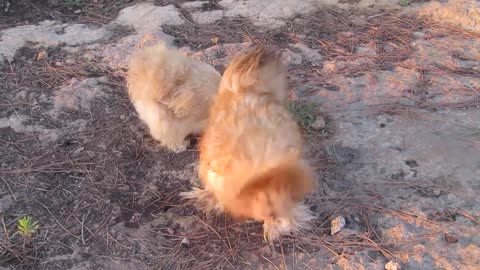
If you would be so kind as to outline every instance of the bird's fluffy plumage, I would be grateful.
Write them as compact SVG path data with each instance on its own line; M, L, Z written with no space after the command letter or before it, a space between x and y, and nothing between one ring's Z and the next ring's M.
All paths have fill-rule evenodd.
M163 43L153 47L146 48L133 54L129 63L127 78L129 96L139 116L148 126L152 137L171 150L178 152L186 149L189 143L185 140L188 135L201 133L207 122L209 110L216 94L221 77L219 73L211 66L188 57L176 50L167 48Z
M204 209L208 211L221 209L236 217L264 221L264 232L266 237L272 240L306 225L310 217L308 209L302 205L303 197L312 189L313 181L311 169L303 158L303 139L297 123L286 108L285 103L288 95L287 72L278 51L261 46L253 46L238 54L232 61L223 75L218 92L211 110L209 121L200 142L200 178L204 186L204 190L196 190L183 196L203 200Z

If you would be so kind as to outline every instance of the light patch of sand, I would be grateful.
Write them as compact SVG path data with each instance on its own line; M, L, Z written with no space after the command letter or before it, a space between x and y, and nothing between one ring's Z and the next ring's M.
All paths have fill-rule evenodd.
M25 45L26 42L32 42L39 43L44 46L56 46L61 43L73 46L96 42L109 37L110 36L110 32L104 28L95 28L82 24L59 24L58 22L46 20L36 25L28 25L15 27L1 31L0 50L0 54L9 61L12 61L16 51Z
M421 17L429 18L439 22L446 22L454 24L459 26L467 30L480 32L480 1L472 0L452 0L450 1L441 3L436 1L433 1L427 4L420 8L419 13Z

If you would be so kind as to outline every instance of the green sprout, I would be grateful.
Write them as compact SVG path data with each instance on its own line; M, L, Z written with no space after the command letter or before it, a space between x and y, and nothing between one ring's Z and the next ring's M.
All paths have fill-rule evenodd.
M399 5L403 7L405 7L411 4L412 0L399 0Z
M313 104L302 104L296 101L292 101L288 103L288 108L294 115L297 120L304 129L309 130L316 119L315 109L315 105Z
M38 228L39 227L38 222L31 220L33 219L29 216L24 216L18 220L18 229L16 233L14 235L18 234L22 236L25 239L30 239L35 232L36 234L36 232Z

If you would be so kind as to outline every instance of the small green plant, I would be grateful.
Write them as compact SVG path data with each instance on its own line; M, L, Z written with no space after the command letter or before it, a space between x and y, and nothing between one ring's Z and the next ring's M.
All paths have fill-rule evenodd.
M411 4L412 0L399 0L399 5L405 7Z
M291 113L293 113L299 123L304 129L309 130L316 119L315 109L315 105L310 103L304 104L300 103L296 101L290 101L288 104L288 109L289 109Z
M39 227L38 222L31 220L33 219L29 216L24 216L18 220L18 229L16 233L14 235L18 234L22 236L25 239L30 239L35 232L36 234L36 232L38 228Z

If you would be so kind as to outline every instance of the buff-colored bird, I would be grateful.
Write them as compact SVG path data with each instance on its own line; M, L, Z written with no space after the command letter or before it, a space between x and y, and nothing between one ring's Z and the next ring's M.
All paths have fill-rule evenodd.
M305 227L311 219L310 211L303 204L304 196L313 188L313 177L311 168L303 158L303 139L297 123L285 106L288 94L287 71L282 61L280 52L263 46L253 46L238 54L232 61L223 75L218 92L211 110L208 124L200 141L200 166L199 173L204 189L195 189L191 192L181 193L184 197L197 200L206 212L215 211L224 211L237 218L253 219L264 222L264 237L269 240L275 240L281 236Z
M161 44L154 47L146 48L132 55L127 75L127 80L129 97L140 117L148 126L152 137L170 150L177 152L184 151L190 143L185 139L188 135L201 133L206 125L210 108L216 94L221 77L219 73L211 66L188 57L174 49L170 49Z

